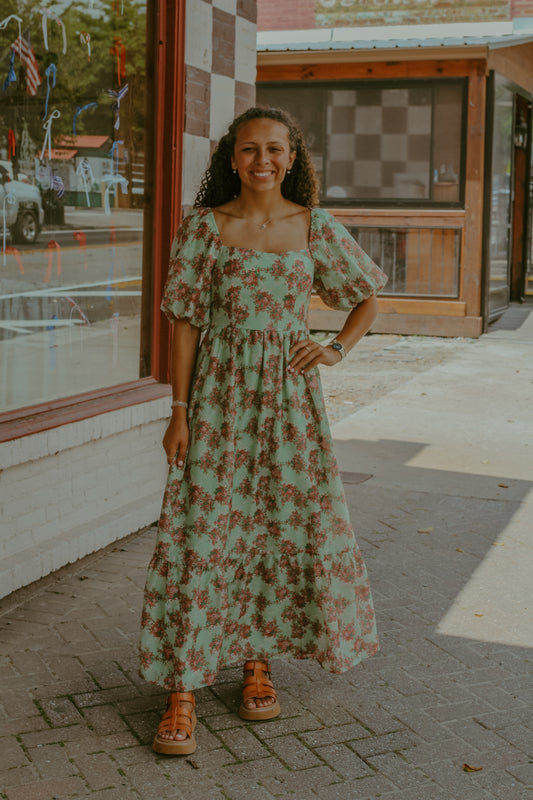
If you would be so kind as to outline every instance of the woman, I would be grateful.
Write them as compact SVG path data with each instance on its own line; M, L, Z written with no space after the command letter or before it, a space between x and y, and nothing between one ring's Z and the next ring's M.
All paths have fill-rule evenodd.
M212 684L222 666L244 661L244 692L239 714L246 719L270 719L281 712L267 662L273 655L316 659L326 670L341 673L378 649L371 597L365 567L353 536L324 408L317 365L335 366L369 328L378 312L375 294L387 280L339 223L317 206L317 186L311 162L300 131L289 116L278 109L252 108L236 119L218 145L195 202L195 210L181 224L172 247L170 273L161 307L172 322L172 417L163 441L170 468L154 555L149 566L142 623L141 675L172 691L153 745L158 753L181 754L195 751L194 689ZM309 338L306 319L313 288L333 308L351 311L337 339L324 347Z

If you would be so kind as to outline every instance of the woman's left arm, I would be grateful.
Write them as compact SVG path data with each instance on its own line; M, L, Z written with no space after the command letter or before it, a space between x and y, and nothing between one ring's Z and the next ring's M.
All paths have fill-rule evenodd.
M291 359L288 371L295 372L307 372L319 364L332 366L340 361L342 357L340 353L329 346L324 346L310 339L305 339L294 344L289 352ZM370 328L378 313L378 305L376 297L372 295L360 303L351 310L342 329L335 338L343 345L347 354Z

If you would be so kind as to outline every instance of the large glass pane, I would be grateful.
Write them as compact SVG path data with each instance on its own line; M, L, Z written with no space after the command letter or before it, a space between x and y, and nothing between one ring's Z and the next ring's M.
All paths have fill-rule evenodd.
M509 298L510 241L511 219L511 202L512 184L511 180L513 137L513 93L497 80L495 86L494 121L492 157L491 214L491 226L489 272L489 316L508 305Z
M325 134L324 125L324 90L312 85L295 88L291 86L280 87L262 86L260 83L257 87L257 104L283 109L288 112L299 122L312 158L319 182L322 183L324 164Z
M0 276L0 408L5 411L137 379L139 370L145 146L146 36L146 0L88 0L78 3L57 3L48 9L34 0L2 0L0 27L0 202L2 246Z
M326 198L355 198L363 200L398 198L413 199L430 199L431 169L432 95L431 88L379 88L369 87L350 90L333 89L328 92L327 124L328 144Z
M462 117L463 110L462 95L462 86L455 84L435 84L433 92L434 102L433 147L433 186L432 199L438 202L460 202L461 145Z
M321 199L326 203L389 201L460 203L464 83L460 81L447 81L395 83L386 86L369 81L366 85L341 83L320 86L293 84L282 86L258 86L258 101L274 105L279 105L294 114L306 132L321 179Z
M348 229L361 246L388 276L389 280L382 294L437 297L458 297L459 291L461 252L461 230L450 228L403 228L368 226L352 226Z

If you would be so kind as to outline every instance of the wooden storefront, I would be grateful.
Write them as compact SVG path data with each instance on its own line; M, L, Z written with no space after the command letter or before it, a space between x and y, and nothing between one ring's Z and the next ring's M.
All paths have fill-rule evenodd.
M355 234L363 246L381 231L381 244L393 242L395 263L401 263L402 275L399 291L391 279L379 301L380 312L374 332L478 337L509 301L523 299L526 293L530 255L530 208L531 98L533 94L533 37L510 35L478 41L417 43L416 48L406 42L387 48L382 41L378 49L370 42L355 42L340 49L307 49L299 44L276 49L260 43L258 58L258 100L269 102L288 87L326 86L333 92L339 87L414 85L462 80L464 86L460 150L459 191L450 180L438 180L436 163L430 163L436 179L426 200L348 202L322 197L321 204L337 216ZM504 87L506 116L499 127L511 136L508 162L500 157L505 173L497 184L493 175L496 85ZM344 315L328 310L318 298L312 298L311 328L336 330ZM501 230L508 234L508 244L498 244ZM522 126L522 140L518 142L516 132ZM494 198L501 198L499 212Z

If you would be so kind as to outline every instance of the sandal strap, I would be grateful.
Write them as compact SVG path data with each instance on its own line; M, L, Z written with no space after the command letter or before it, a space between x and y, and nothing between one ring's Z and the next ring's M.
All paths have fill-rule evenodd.
M158 727L158 733L182 730L186 732L187 738L191 738L193 733L192 722L192 712L194 708L194 696L192 692L174 692L167 698L167 708ZM189 702L193 708L182 705L183 702Z
M251 698L258 698L271 697L277 700L277 695L271 679L271 673L269 664L259 661L251 661L244 664L243 673L250 672L253 674L244 675L243 699L245 701Z

